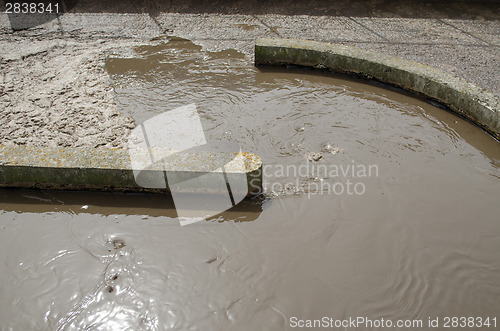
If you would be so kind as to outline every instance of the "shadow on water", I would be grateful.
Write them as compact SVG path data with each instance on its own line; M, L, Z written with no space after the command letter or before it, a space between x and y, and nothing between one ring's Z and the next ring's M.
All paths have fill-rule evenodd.
M145 215L152 217L159 217L164 216L172 218L177 217L174 203L170 195L147 193L126 193L71 191L37 190L15 189L0 189L0 210L11 211L19 213L40 213L61 212L78 214L82 213L106 215ZM235 221L239 222L256 220L262 212L263 197L256 197L252 199L245 199L232 208L207 219L209 221ZM193 201L193 208L197 208L203 204Z

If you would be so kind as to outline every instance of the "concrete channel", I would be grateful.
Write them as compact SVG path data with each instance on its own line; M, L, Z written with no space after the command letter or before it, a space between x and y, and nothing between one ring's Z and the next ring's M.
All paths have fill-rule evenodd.
M288 39L259 38L256 43L255 50L255 64L291 64L305 66L311 66L322 69L328 69L332 71L358 75L369 79L373 79L402 88L443 104L485 130L497 139L500 139L500 101L496 95L465 80L433 67L376 52L361 49L353 47L305 40Z

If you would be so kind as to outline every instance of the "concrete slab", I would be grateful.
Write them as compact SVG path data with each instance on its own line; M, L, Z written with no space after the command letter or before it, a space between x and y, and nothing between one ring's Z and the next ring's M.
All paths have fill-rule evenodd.
M500 82L498 73L495 68L500 68L500 47L497 48L485 46L453 45L430 44L424 46L420 44L396 43L365 43L339 42L342 44L385 53L390 55L425 64L442 70L463 78L476 84L494 93L499 94L500 88Z
M500 46L500 22L495 20L496 21L488 21L466 20L461 20L443 19L442 21L455 27L460 30L473 36L489 44L496 46Z
M245 40L252 40L257 36L268 33L270 30L255 18L248 15L231 15L209 14L189 14L167 13L162 13L156 19L160 26L170 34L189 39L219 39L228 40L232 39Z
M72 35L84 36L87 38L100 38L104 37L113 38L134 38L148 40L163 33L151 17L147 14L116 14L98 13L84 14L66 13L60 17L61 28L64 33Z
M204 47L204 49L211 51L218 51L224 49L234 48L249 54L253 53L253 41L259 36L271 36L273 35L268 28L257 19L249 15L232 15L210 14L190 14L168 13L162 13L155 19L166 34L188 39Z
M474 44L475 45L485 45L485 43L453 27L435 19L392 18L352 18L357 22L371 31L380 35L386 39L393 42L408 43L464 45Z
M370 41L383 41L383 38L362 26L356 23L353 19L344 17L320 16L298 15L291 16L279 15L258 15L257 18L273 29L277 36L285 38L296 38L330 42L347 41L367 42Z

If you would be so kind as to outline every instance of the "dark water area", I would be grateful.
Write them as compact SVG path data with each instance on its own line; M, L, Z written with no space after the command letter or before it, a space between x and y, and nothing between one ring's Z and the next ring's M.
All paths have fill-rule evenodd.
M423 100L364 81L310 70L262 67L255 68L248 58L235 51L207 52L187 40L177 39L135 49L135 57L109 59L106 65L115 85L116 98L121 111L141 122L163 112L195 102L208 140L230 140L263 158L265 195L208 220L181 227L171 201L163 196L100 193L11 190L0 190L0 294L0 329L121 330L293 330L294 321L330 318L343 321L351 318L422 321L422 326L415 325L406 329L431 330L427 321L438 318L442 329L447 317L489 317L491 330L500 317L500 203L500 144L475 126ZM373 325L362 324L352 330L382 329Z

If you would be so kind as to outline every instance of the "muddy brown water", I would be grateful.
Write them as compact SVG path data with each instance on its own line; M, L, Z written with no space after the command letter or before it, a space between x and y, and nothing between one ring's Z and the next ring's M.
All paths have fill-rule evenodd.
M108 59L107 67L115 83L116 98L122 110L140 122L172 108L195 102L208 140L228 139L263 157L265 168L265 199L244 202L237 210L223 212L214 219L181 227L169 198L148 195L12 190L0 191L0 239L2 272L0 276L0 329L119 330L289 330L300 321L328 318L339 320L362 317L374 322L340 329L378 329L376 321L421 320L423 326L406 328L428 330L428 320L439 318L440 329L448 317L479 317L496 323L500 322L500 203L500 144L478 128L428 102L369 83L329 74L291 68L254 68L248 59L236 51L206 52L188 41L177 39L137 48L135 57ZM307 162L306 153L322 153L318 162Z

